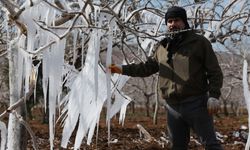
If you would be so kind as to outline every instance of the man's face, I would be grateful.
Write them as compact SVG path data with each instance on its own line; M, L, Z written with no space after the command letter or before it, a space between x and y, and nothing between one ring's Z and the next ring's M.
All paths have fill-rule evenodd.
M177 17L178 18L169 18L167 21L167 26L169 31L172 31L181 30L185 28L185 24L181 18Z

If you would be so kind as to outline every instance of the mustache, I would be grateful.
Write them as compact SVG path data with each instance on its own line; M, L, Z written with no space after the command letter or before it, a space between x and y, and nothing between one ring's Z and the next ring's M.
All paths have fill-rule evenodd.
M172 32L175 31L183 30L185 28L176 27L171 28L167 29Z

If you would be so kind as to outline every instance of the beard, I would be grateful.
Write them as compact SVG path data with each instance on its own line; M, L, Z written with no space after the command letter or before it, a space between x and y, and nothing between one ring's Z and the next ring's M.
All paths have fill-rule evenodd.
M186 28L174 27L170 29L168 29L167 37L172 40L175 39L181 35L181 32L180 31L185 29Z

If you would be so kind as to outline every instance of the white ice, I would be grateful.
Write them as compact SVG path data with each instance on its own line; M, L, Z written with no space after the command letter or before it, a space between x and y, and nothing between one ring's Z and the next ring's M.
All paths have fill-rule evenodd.
M61 145L66 148L69 139L75 126L79 116L79 125L76 137L75 146L76 149L79 148L83 138L89 133L87 132L93 130L94 126L98 120L98 115L101 111L102 106L106 96L106 88L102 87L106 85L106 77L105 74L97 63L99 62L95 60L96 53L98 53L96 49L96 41L98 37L96 37L98 31L94 30L90 38L88 51L84 67L72 85L71 90L69 94L67 118L66 117L65 123ZM96 84L95 76L99 83L105 83L105 84ZM94 70L96 65L98 70ZM95 75L96 71L99 74ZM99 94L96 96L96 92ZM90 135L91 137L92 132L91 131ZM97 88L94 86L98 86ZM90 141L87 142L90 143Z
M1 142L1 150L5 150L6 148L7 134L7 129L5 123L4 124L1 120L0 122L0 126L1 138L0 136Z

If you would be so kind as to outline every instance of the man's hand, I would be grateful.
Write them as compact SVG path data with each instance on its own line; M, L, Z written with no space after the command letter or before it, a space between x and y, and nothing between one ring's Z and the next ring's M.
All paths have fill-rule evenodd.
M207 106L208 112L210 115L215 114L219 111L220 107L220 103L218 99L213 97L210 97L207 102Z
M111 73L123 74L122 73L122 66L114 64L112 64L107 68L110 69Z

